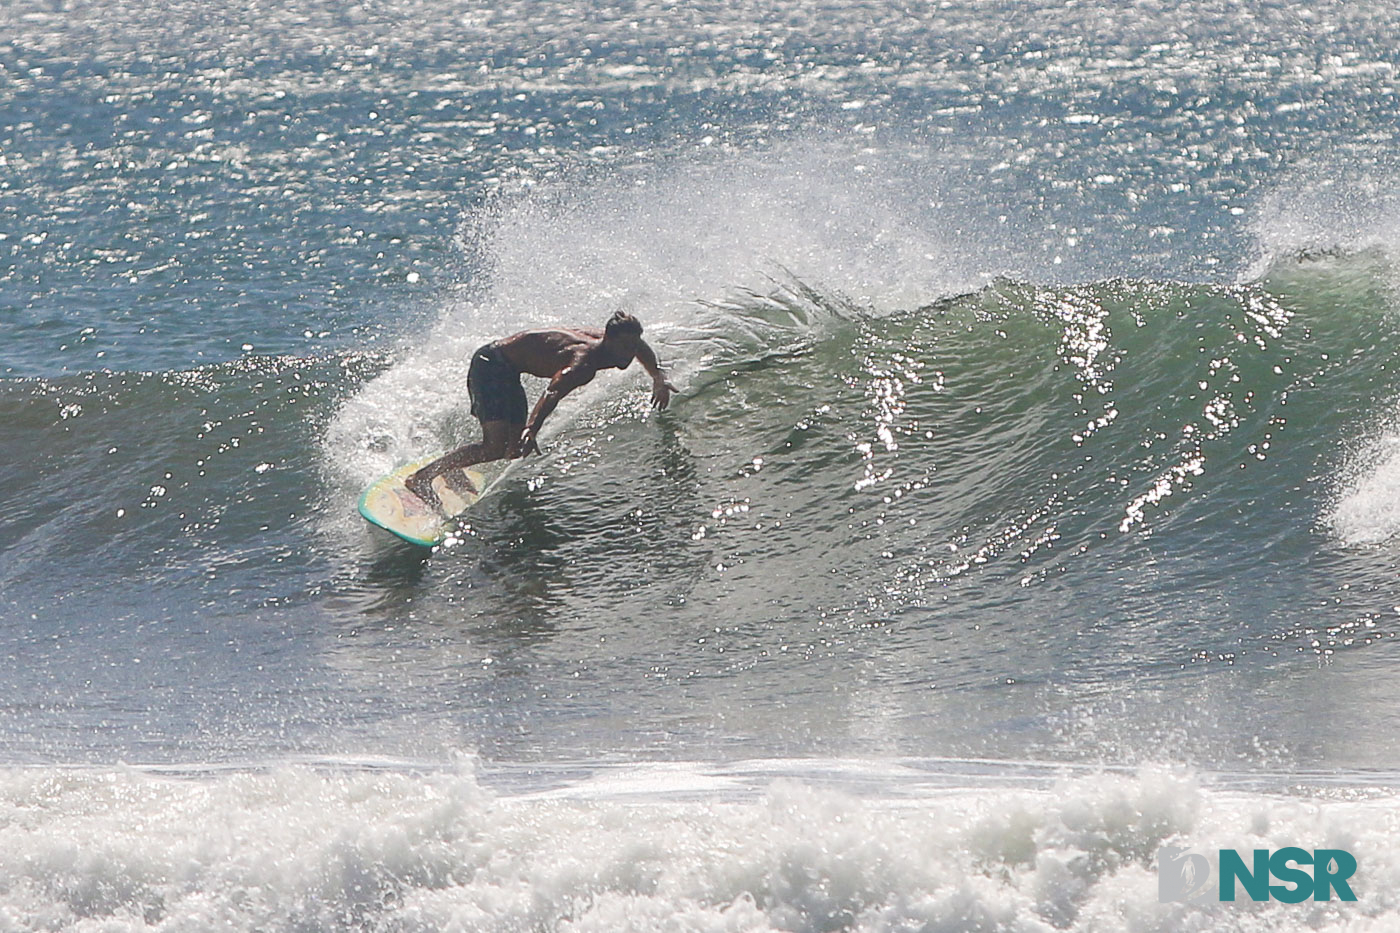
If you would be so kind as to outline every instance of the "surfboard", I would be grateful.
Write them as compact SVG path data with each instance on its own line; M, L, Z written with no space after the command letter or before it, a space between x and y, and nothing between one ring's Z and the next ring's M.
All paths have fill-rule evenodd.
M410 543L425 547L432 547L442 542L451 526L451 519L462 514L479 499L488 484L486 479L479 471L468 469L453 470L434 479L433 488L442 503L442 511L434 509L405 487L405 479L436 458L436 454L399 467L371 483L361 495L358 505L359 512L368 521ZM449 482L463 479L468 480L477 493L454 490Z

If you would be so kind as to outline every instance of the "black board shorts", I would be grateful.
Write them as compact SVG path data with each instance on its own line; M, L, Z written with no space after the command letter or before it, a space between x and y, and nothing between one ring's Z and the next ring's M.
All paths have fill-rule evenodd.
M488 344L478 349L471 359L468 375L468 389L471 402L471 413L482 421L505 421L511 424L525 425L528 414L527 399L517 371L494 344Z

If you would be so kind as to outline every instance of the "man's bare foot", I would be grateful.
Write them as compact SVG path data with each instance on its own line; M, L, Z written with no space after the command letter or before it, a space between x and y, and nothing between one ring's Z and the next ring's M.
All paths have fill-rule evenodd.
M432 476L425 476L425 471L419 470L405 479L405 486L421 500L436 510L441 511L441 502L432 487Z

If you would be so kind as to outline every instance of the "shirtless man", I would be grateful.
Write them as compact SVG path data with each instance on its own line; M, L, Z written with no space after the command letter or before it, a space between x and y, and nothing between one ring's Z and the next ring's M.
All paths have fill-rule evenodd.
M657 408L666 408L675 389L666 379L653 351L641 338L642 326L636 318L619 310L602 329L545 329L521 332L481 347L472 357L467 377L472 414L482 423L483 440L456 449L418 470L405 481L408 488L426 503L440 509L440 502L431 484L434 478L447 471L493 460L522 457L539 451L536 438L542 425L565 395L591 381L601 368L627 369L634 357L653 378L652 405ZM521 373L551 380L527 420L527 399L520 380Z

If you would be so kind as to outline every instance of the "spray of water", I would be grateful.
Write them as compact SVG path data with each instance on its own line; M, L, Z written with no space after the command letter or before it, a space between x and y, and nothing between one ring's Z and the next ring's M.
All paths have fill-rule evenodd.
M681 384L719 359L731 360L813 338L832 317L891 312L976 286L987 278L946 238L931 171L916 158L837 144L793 145L775 153L706 153L657 169L601 178L576 176L499 197L468 215L459 234L461 251L475 261L459 288L444 296L433 326L403 343L396 363L346 402L326 431L327 458L341 479L355 485L412 456L464 440L472 428L464 419L467 361L479 344L524 328L599 323L620 308L639 315Z

